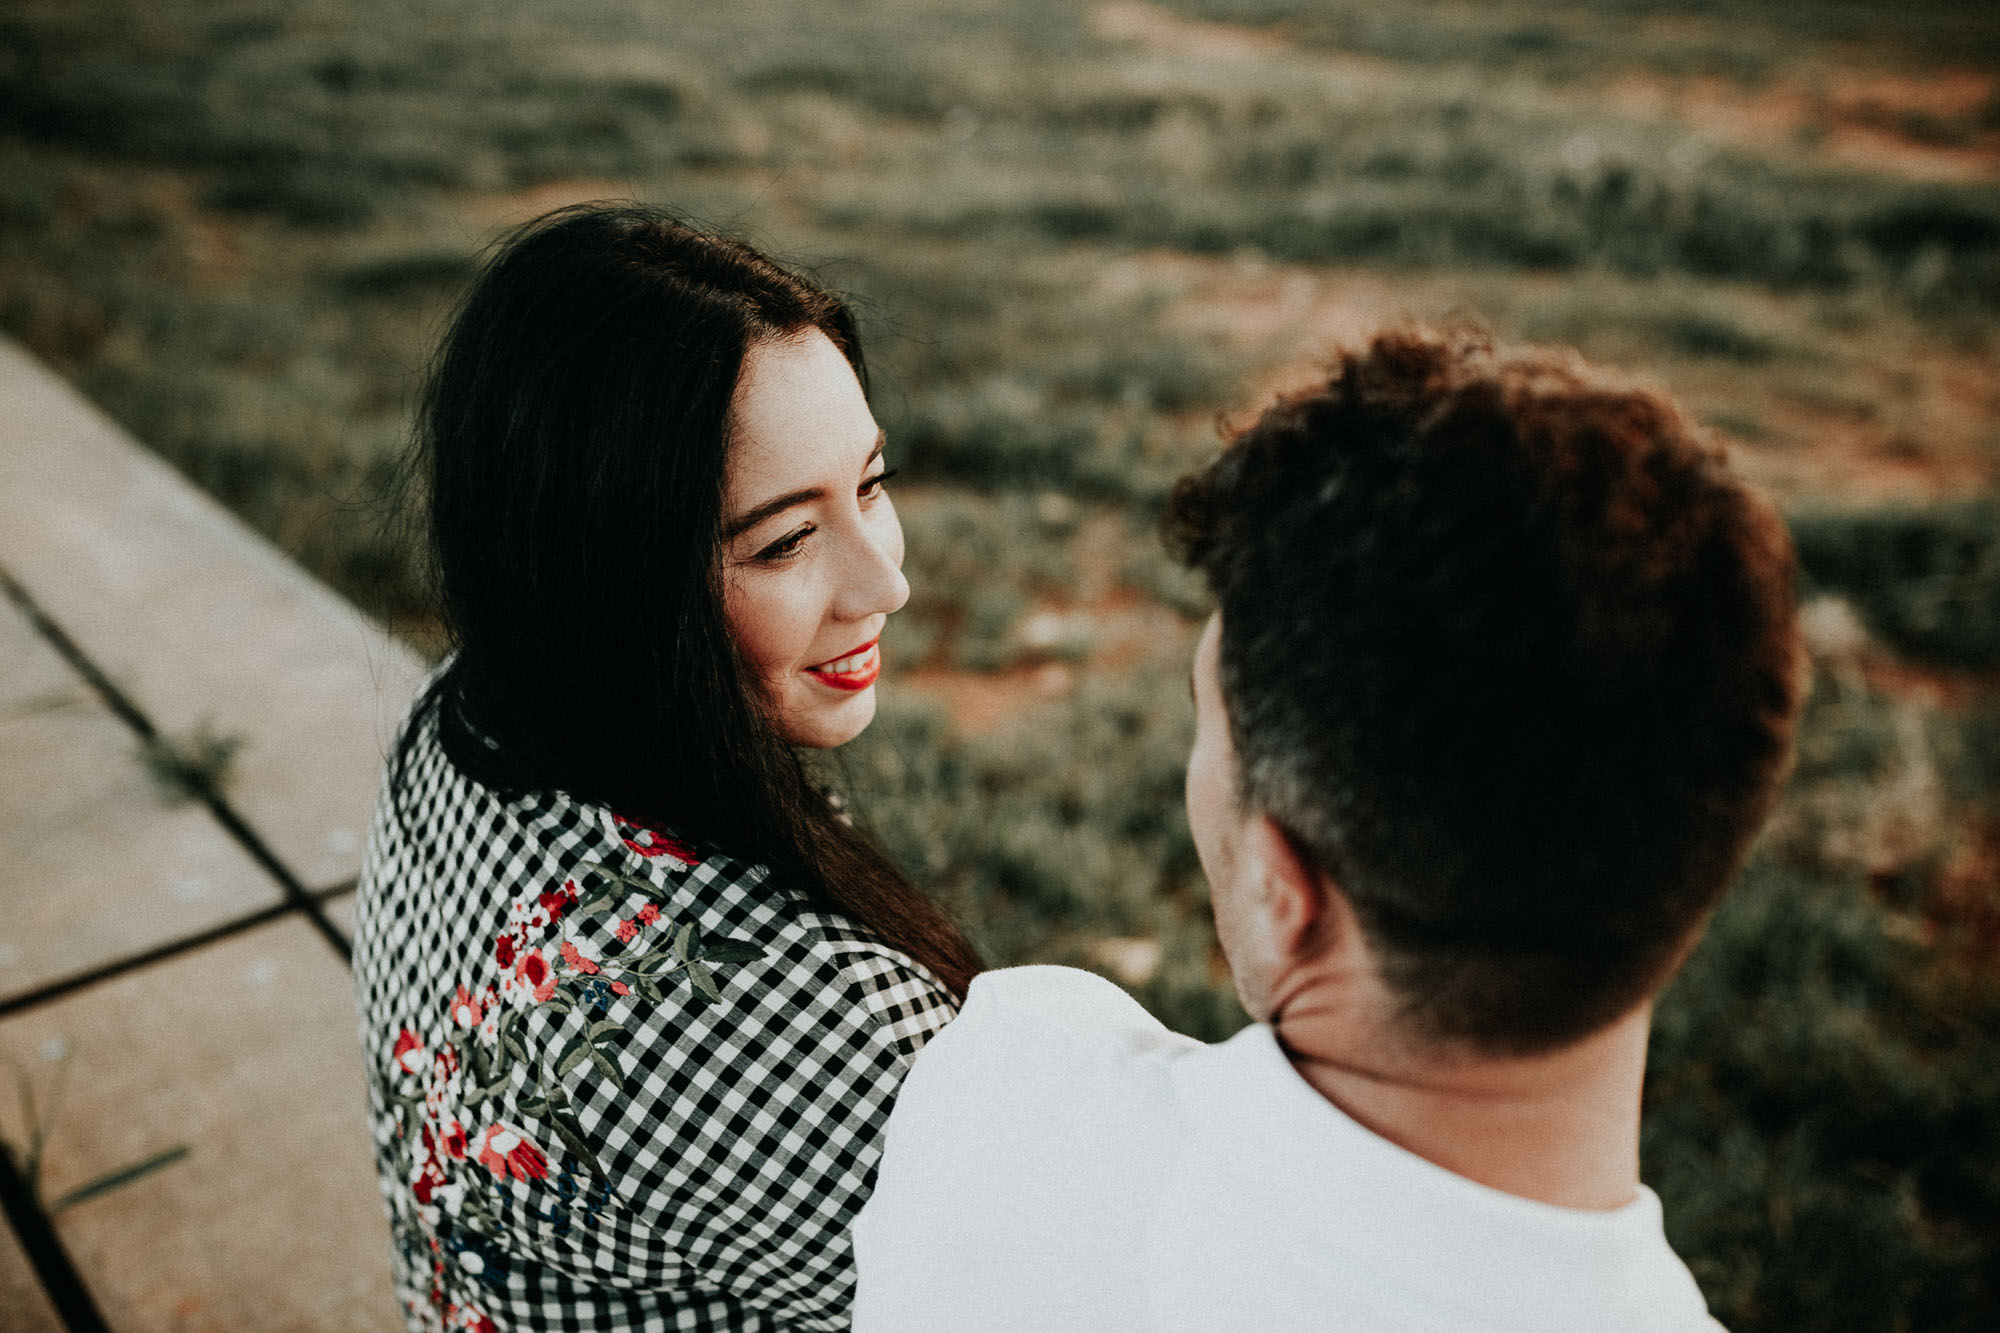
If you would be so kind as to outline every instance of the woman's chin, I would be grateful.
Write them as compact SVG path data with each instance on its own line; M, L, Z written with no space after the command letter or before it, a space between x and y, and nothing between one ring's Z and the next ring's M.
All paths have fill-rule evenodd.
M805 748L826 749L838 747L859 736L873 720L876 710L876 688L871 685L843 699L794 713L781 725L780 732L789 743Z

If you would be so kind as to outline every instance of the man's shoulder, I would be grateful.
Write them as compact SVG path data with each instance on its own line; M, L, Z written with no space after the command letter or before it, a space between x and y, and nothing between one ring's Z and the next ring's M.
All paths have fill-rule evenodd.
M1143 1275L1133 1237L1145 1234L1156 1199L1182 1146L1185 1128L1172 1066L1201 1045L1169 1031L1109 981L1066 968L1031 967L984 974L973 982L961 1012L917 1057L890 1118L877 1185L854 1230L860 1274L857 1328L983 1327L978 1312L1013 1311L1024 1326L1103 1327L1100 1316L1142 1298Z
M909 1115L915 1119L932 1100L990 1105L996 1113L1031 1102L1065 1098L1088 1089L1093 1097L1112 1101L1122 1116L1174 1097L1168 1073L1173 1057L1201 1048L1199 1043L1168 1030L1129 995L1102 977L1072 968L1033 965L984 973L973 981L959 1016L934 1039L914 1068Z
M1019 1027L1057 1027L1069 1033L1143 1044L1155 1037L1175 1045L1193 1045L1192 1040L1171 1032L1125 991L1099 975L1071 967L1036 965L990 970L976 977L969 988L964 1009L965 1031Z

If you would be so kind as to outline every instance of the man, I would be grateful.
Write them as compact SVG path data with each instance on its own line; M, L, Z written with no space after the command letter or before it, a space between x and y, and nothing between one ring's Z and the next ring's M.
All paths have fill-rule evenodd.
M1340 358L1319 388L1282 400L1173 496L1167 528L1218 599L1192 667L1198 731L1187 778L1188 815L1239 996L1257 1025L1213 1048L1170 1034L1106 981L1064 968L1016 968L977 979L962 1013L918 1058L890 1121L879 1183L857 1224L857 1329L1712 1330L1693 1278L1664 1242L1658 1200L1637 1178L1640 1095L1652 1001L1691 948L1770 805L1787 764L1801 684L1785 530L1658 395L1609 381L1562 354L1497 351L1478 339L1403 332Z

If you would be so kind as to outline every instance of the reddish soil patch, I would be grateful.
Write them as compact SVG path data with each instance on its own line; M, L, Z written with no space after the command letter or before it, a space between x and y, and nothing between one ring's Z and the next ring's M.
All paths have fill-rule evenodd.
M1862 677L1870 688L1882 693L1948 712L1961 712L2000 695L2000 671L1951 670L1924 666L1871 655L1861 662ZM2000 877L1993 882L2000 886Z
M1611 107L1628 115L1681 122L1719 141L1752 147L1800 150L1851 166L1918 179L1985 180L2000 176L2000 130L1986 126L1986 112L2000 94L2000 76L1972 69L1944 69L1922 77L1837 70L1787 74L1753 90L1720 78L1671 79L1650 73L1623 74L1598 91ZM1930 134L1912 133L1924 126L1932 127Z
M1729 441L1744 473L1788 502L1921 503L1988 492L2000 482L2000 448L1995 448L2000 397L1987 352L1952 348L1914 326L1901 331L1893 324L1849 335L1819 328L1807 299L1737 292L1730 299L1748 309L1753 323L1778 329L1838 370L1817 370L1809 363L1764 366L1674 357L1664 349L1636 353L1659 361L1604 361L1666 388L1703 419L1756 418L1757 431ZM1335 348L1358 345L1383 328L1412 321L1441 325L1485 323L1468 302L1487 301L1503 316L1560 295L1568 279L1533 274L1490 279L1462 274L1381 274L1151 251L1109 260L1098 274L1092 298L1108 304L1131 303L1146 295L1163 301L1162 329L1202 339L1257 367L1237 400L1239 415L1257 410L1278 392L1306 385ZM1622 310L1650 299L1642 288L1604 294L1606 318L1615 330Z
M2000 74L1972 68L1946 68L1917 75L1826 66L1816 61L1752 89L1722 77L1672 77L1639 70L1619 75L1583 94L1591 114L1609 110L1637 118L1681 123L1723 143L1800 153L1842 165L1924 180L1988 180L2000 178L2000 131L1988 114L2000 96ZM1091 29L1100 38L1132 45L1149 55L1214 64L1289 61L1309 68L1332 86L1379 91L1395 85L1414 86L1434 72L1377 59L1301 51L1279 30L1192 20L1135 0L1117 0L1092 10ZM1577 94L1545 90L1535 95L1575 111Z
M892 676L895 685L943 704L958 731L972 735L991 733L1035 706L1066 697L1090 676L1120 676L1149 664L1176 671L1189 659L1197 630L1176 612L1135 589L1120 586L1087 605L1042 603L1022 614L1023 626L1044 615L1087 624L1090 631L1087 653L1072 662L1039 656L1000 672L968 672L945 667L926 667Z
M1051 663L1025 666L998 673L975 673L930 667L896 677L895 686L937 702L945 708L956 730L965 735L988 735L1036 707L1070 694L1078 680L1077 670L1065 664Z
M1108 261L1099 274L1093 298L1108 303L1131 302L1145 292L1165 296L1169 302L1159 322L1164 331L1208 339L1263 366L1245 387L1243 406L1254 411L1279 392L1304 386L1337 349L1359 345L1384 328L1417 321L1439 324L1478 322L1463 300L1463 285L1452 275L1385 274L1199 257L1157 249Z
M1928 922L1934 933L1953 947L1945 960L1972 975L2000 973L2000 823L1989 820L1962 827L1954 854L1941 871L1938 887L1927 907Z

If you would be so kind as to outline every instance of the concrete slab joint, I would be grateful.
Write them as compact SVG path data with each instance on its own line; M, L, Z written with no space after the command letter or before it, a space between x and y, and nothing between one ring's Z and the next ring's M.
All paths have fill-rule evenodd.
M362 839L393 728L423 675L422 662L152 455L15 344L0 336L0 825L0 1058L27 1075L45 1125L0 1097L10 1227L0 1230L0 1323L11 1329L114 1328L390 1328L398 1323L387 1280L386 1229L375 1194L345 953ZM146 765L145 744L202 732L237 745L228 782L176 797Z

